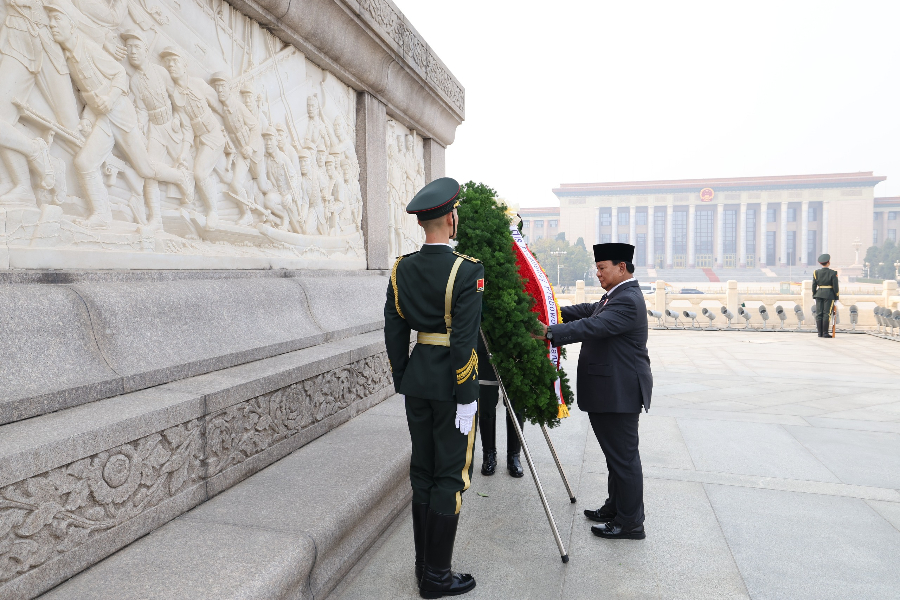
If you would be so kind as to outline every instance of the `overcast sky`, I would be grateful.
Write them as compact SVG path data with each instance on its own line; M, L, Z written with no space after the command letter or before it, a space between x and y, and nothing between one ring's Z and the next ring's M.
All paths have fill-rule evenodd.
M871 171L889 178L875 188L876 196L900 195L900 2L855 0L842 2L783 0L776 2L585 0L394 0L466 89L466 118L447 154L447 174L462 181L477 180L496 188L501 196L525 206L558 205L550 189L564 183Z

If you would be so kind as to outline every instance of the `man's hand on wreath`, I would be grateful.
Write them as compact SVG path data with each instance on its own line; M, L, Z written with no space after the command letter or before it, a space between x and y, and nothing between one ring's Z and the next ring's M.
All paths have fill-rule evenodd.
M549 328L547 325L539 321L538 322L541 329L541 334L537 335L534 333L529 333L533 339L544 340L546 339L546 333Z

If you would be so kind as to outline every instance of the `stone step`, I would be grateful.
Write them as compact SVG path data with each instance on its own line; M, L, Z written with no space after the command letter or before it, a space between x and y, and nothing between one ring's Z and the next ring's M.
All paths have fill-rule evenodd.
M383 300L388 279L380 271L333 272L291 271L250 271L246 272L162 272L57 274L45 277L34 274L0 277L0 422L4 424L250 362L383 328Z
M33 598L238 483L394 394L381 331L373 331L125 394L0 426L0 600Z
M410 446L402 397L396 395L385 401L111 556L40 597L44 600L169 600L180 598L199 600L259 599L266 600L321 598L329 593L412 498L408 477Z

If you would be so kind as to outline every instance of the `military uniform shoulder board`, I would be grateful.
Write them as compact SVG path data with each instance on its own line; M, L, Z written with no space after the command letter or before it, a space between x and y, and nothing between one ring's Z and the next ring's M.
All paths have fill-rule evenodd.
M482 262L478 259L455 251L452 253L457 256L461 257L474 263L478 263Z
M403 255L399 257L398 258L398 259L408 257L418 253L420 251L418 250Z

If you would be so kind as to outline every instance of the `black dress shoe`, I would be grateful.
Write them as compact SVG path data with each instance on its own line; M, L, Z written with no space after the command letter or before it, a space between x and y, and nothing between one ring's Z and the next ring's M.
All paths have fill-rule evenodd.
M646 536L643 525L639 525L632 529L626 530L619 524L613 522L609 522L602 525L592 526L591 531L596 535L608 539L630 539L637 540L644 539Z
M590 520L602 523L607 523L613 520L617 513L607 505L605 505L600 508L593 510L584 509L584 515Z
M508 455L507 460L507 466L509 473L512 477L519 478L523 477L524 474L520 460L520 455L517 453L515 454Z
M497 463L497 454L496 450L489 450L483 452L483 462L481 470L482 475L491 476L495 474Z

